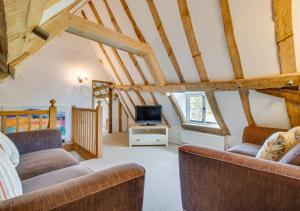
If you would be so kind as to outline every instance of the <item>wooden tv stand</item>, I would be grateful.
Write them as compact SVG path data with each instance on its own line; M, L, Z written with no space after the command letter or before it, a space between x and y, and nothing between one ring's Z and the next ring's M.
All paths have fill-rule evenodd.
M130 147L136 145L163 145L168 146L168 126L166 125L159 125L147 126L135 125L131 125L129 128L129 145Z

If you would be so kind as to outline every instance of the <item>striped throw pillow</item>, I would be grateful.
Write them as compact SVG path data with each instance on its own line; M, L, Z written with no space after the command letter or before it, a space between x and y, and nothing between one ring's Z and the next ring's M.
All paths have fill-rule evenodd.
M3 150L8 157L11 161L15 167L19 164L19 153L14 143L4 134L0 132L0 149Z
M6 154L0 151L0 202L23 194L22 185L19 177L15 168L9 159L6 155Z

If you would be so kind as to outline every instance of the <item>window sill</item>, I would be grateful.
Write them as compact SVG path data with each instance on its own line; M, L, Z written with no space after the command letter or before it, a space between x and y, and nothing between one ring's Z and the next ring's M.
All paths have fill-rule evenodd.
M197 131L200 132L212 134L223 136L228 135L216 124L199 124L187 123L183 123L181 127L187 130Z

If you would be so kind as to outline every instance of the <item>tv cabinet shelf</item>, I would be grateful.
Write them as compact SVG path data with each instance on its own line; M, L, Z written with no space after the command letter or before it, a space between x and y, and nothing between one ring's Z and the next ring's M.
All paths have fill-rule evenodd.
M145 126L135 125L131 125L129 128L129 145L130 147L136 145L163 145L168 146L168 126L164 125Z

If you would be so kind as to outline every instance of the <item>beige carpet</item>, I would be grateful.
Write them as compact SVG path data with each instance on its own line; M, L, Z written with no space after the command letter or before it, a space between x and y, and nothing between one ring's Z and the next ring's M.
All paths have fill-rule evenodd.
M157 147L153 146L141 147L128 147L128 133L116 133L104 136L104 143L103 158L84 161L81 163L96 171L97 171L124 163L133 162L137 163L146 169L146 178L144 200L144 211L178 211L182 210L181 206L180 185L179 178L177 145L170 144L169 147Z

